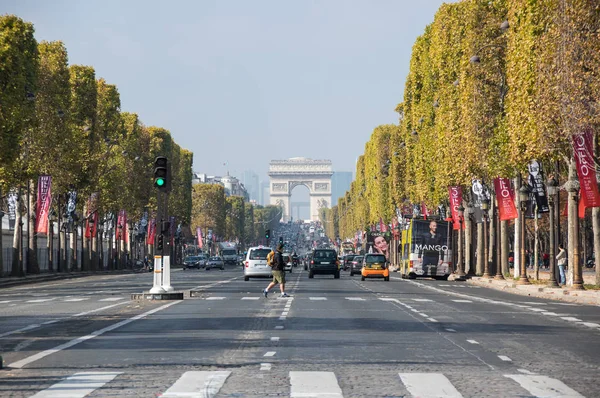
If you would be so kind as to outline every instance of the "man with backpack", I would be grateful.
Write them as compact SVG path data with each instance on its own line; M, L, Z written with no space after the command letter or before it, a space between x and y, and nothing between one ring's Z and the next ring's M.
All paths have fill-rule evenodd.
M285 291L285 273L284 269L285 265L285 262L283 258L283 244L280 243L277 247L277 249L274 253L272 261L267 260L268 264L272 267L272 273L273 279L272 281L263 292L266 299L270 289L276 285L279 284L281 295L280 297L289 297Z

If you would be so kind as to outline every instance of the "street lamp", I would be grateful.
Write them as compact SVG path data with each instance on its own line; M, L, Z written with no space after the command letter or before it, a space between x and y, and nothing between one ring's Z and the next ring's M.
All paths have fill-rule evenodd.
M458 212L459 225L458 236L458 247L457 270L457 276L463 279L465 275L464 268L464 263L463 259L464 255L463 242L463 229L464 213L465 209L461 203L457 210Z
M528 188L527 184L523 184L519 190L519 197L521 213L520 224L520 239L521 237L520 248L521 251L520 256L520 275L518 283L524 285L530 284L530 280L529 282L526 271L525 234L525 214L530 193L530 189Z
M556 248L557 242L555 242L555 219L554 215L555 197L558 192L558 183L555 178L551 177L547 182L547 189L549 201L549 227L550 231L549 242L549 256L550 278L548 284L549 287L559 287L556 278Z
M466 260L465 263L465 273L468 275L473 276L475 275L474 258L472 250L473 225L472 223L474 211L474 205L472 201L468 201L466 209L466 215L465 222L469 222L470 240L468 246L466 240L466 230L465 233L465 252L467 247L469 247L468 255L469 261L469 269L467 273L466 269ZM465 260L467 256L467 253L465 253Z
M488 219L489 199L484 198L481 204L481 208L483 212L483 234L484 260L484 272L482 277L487 278L491 278L489 267L489 256L488 233Z

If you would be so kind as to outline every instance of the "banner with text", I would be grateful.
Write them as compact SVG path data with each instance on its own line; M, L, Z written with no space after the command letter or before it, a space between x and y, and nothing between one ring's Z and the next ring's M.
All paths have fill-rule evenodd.
M585 132L573 136L573 147L577 169L577 172L580 184L581 194L585 207L600 207L600 194L597 183L593 157L593 132L588 128Z
M48 233L48 217L51 201L51 176L43 175L45 176L39 176L38 182L37 203L36 214L35 233Z
M537 210L538 214L543 213L548 213L549 209L547 197L545 191L544 176L541 163L540 163L535 160L533 160L528 164L529 176L528 182L532 193L535 199L535 203L537 204Z
M462 203L462 188L459 186L453 186L449 188L449 193L451 213L453 222L453 230L460 230L460 221L459 217L458 210Z
M498 207L500 218L502 221L514 219L518 217L514 197L514 193L511 186L510 179L506 178L494 178L494 186L497 199L498 203Z

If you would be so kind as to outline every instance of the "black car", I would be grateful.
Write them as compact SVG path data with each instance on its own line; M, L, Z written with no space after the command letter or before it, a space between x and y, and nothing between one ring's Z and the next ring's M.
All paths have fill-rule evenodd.
M309 274L309 278L313 278L315 274L333 274L335 279L339 279L340 275L339 263L336 251L331 249L316 249L312 252L308 268Z
M189 256L184 259L183 266L183 270L194 268L199 269L201 268L203 257L197 256Z
M354 254L348 254L350 255L346 255L343 257L342 264L343 270L346 271L348 270L352 261L356 255Z
M350 276L352 276L356 274L361 274L363 256L359 255L355 255L351 261L350 260L349 268L350 272Z

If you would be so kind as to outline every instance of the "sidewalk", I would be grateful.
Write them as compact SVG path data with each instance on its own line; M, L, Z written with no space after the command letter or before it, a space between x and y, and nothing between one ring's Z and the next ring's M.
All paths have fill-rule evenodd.
M467 279L467 283L520 295L555 300L565 302L590 305L596 305L600 306L600 290L576 290L569 287L561 287L555 288L549 287L544 283L549 280L549 275L547 271L540 271L540 283L534 283L533 274L533 270L528 270L528 277L533 284L527 285L519 285L517 281L512 279L500 280L491 279L480 277L474 277ZM585 272L583 281L587 284L594 284L595 273Z

